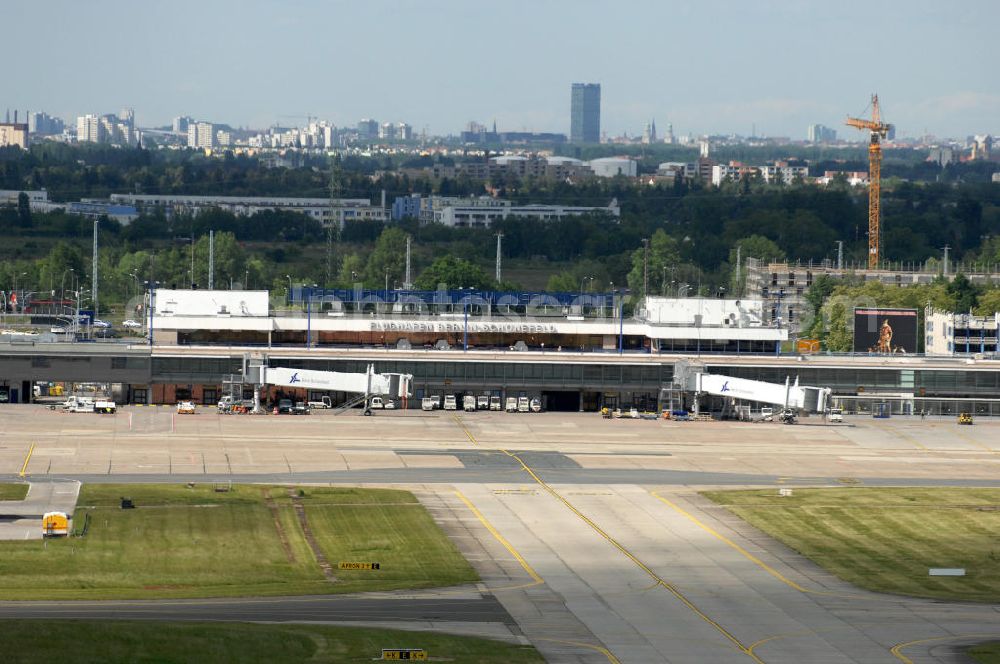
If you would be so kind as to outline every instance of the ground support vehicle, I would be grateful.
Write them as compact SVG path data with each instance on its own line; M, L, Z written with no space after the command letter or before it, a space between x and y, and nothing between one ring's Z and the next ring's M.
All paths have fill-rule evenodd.
M505 405L505 411L509 413L512 412L517 412L517 398L513 397L507 397Z
M457 400L455 395L446 395L444 401L444 410L450 410L452 411L457 410Z
M482 410L488 410L490 407L490 395L479 395L476 399L477 409Z
M501 411L502 407L501 398L498 396L491 396L489 403L489 410L494 411Z
M189 401L182 401L177 403L177 414L196 414L196 408L193 402Z
M958 424L963 425L973 425L973 418L971 413L967 412L961 412L958 417Z
M463 410L466 412L474 412L477 408L477 401L475 396L470 395L466 395L463 399Z
M519 397L517 401L517 412L522 413L530 412L530 403L527 397Z

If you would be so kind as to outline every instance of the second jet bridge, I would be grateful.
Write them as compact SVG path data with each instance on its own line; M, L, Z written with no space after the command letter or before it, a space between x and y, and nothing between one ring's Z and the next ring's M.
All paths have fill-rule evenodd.
M809 413L824 413L827 409L831 390L827 388L800 386L797 377L793 384L788 377L784 385L707 373L697 372L691 375L694 384L688 389L697 393L768 404Z

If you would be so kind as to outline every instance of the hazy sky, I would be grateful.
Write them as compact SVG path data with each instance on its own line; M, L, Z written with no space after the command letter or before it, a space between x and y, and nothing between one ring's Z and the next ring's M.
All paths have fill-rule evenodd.
M599 82L602 86L602 131L640 134L646 121L654 117L661 135L669 122L677 133L751 133L804 138L808 123L833 125L842 136L860 132L841 126L845 115L863 113L872 92L879 92L885 118L906 135L956 136L1000 131L1000 0L824 0L669 0L598 2L587 0L399 0L395 1L131 0L5 1L0 29L7 62L0 83L0 108L43 110L67 118L88 112L114 112L132 105L139 126L163 125L179 114L239 126L301 125L307 113L351 126L363 117L410 124L433 133L457 133L467 121L496 122L501 130L568 131L571 82Z

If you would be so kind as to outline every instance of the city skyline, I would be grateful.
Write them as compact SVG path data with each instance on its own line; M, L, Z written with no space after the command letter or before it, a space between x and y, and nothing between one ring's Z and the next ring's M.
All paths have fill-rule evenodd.
M522 21L519 13L447 0L426 3L376 2L362 6L303 0L292 7L266 2L132 6L117 0L96 0L94 12L74 13L72 3L56 0L43 6L10 6L11 23L25 26L7 37L13 52L29 54L7 72L0 107L45 111L64 119L131 106L139 126L161 126L182 115L235 126L303 125L307 114L330 120L340 127L355 125L360 118L411 122L415 133L456 134L469 121L496 122L503 129L570 133L569 85L580 80L602 84L601 126L607 135L640 134L650 119L680 135L705 133L804 137L809 124L825 124L851 139L844 117L862 114L872 91L881 94L885 118L899 127L900 135L953 137L1000 132L1000 89L990 69L1000 50L990 31L1000 17L1000 6L985 0L967 2L960 12L931 2L842 3L838 6L724 3L721 11L685 1L670 4L637 2L615 11L596 3L549 2L531 6L531 21ZM133 24L123 27L100 19L127 9ZM218 31L218 27L248 21L258 30ZM88 74L68 65L85 49ZM342 25L370 26L374 29L339 30ZM497 47L505 49L505 58L488 57ZM150 31L173 38L150 39Z

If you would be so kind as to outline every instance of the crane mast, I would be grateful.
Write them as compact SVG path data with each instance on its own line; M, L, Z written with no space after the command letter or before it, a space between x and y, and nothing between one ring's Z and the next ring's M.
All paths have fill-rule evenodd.
M871 102L872 110L872 116L871 120L848 117L846 121L846 125L859 129L869 131L870 139L868 150L869 160L869 255L868 265L870 269L877 269L880 262L881 245L880 202L880 176L882 156L881 145L881 139L886 137L891 128L890 124L882 122L877 94L873 94Z

